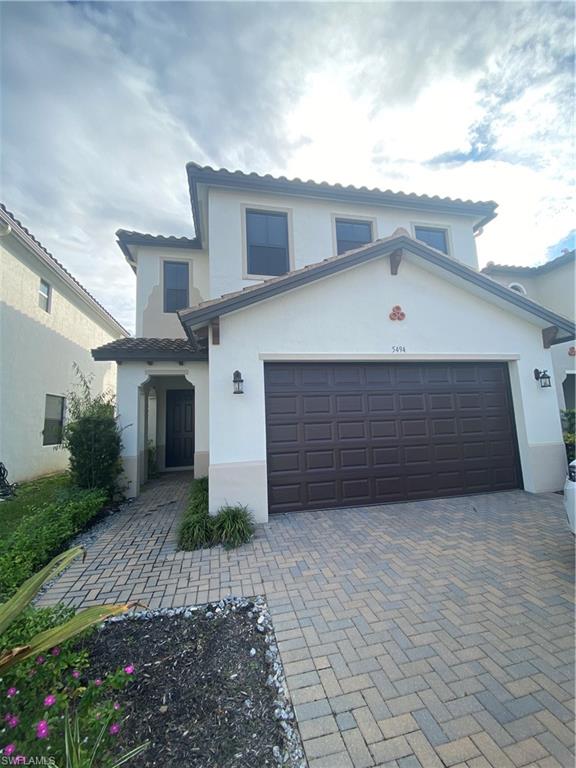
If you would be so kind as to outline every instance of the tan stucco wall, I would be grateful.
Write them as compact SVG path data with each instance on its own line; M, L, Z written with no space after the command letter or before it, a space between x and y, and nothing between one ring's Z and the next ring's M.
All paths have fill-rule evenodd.
M94 363L89 350L119 337L120 333L109 326L54 272L12 237L0 238L0 460L7 465L10 481L20 481L67 468L68 458L66 451L42 445L46 394L65 396L76 381L72 364L77 363L85 375L94 375L94 390L116 389L115 363ZM41 277L51 285L51 308L48 314L38 305L38 290Z
M189 305L193 306L208 297L208 257L205 252L176 248L160 248L140 247L137 253L136 336L159 338L184 338L185 334L176 314L163 312L163 261L183 261L189 264Z
M546 272L532 275L519 275L513 271L490 274L491 278L499 283L508 287L511 283L517 283L523 286L529 298L565 317L575 318L575 298L576 276L575 262L573 261Z

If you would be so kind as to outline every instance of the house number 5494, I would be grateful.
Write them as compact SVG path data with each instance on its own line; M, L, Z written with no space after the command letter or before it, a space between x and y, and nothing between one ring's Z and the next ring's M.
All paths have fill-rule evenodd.
M407 351L406 350L405 346L401 345L393 345L392 348L392 352L395 353L404 353Z

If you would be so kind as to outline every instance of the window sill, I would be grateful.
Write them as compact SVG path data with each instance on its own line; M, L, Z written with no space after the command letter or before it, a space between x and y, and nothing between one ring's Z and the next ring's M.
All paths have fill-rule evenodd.
M267 280L279 277L282 277L288 274L294 270L289 270L279 275L257 275L244 273L242 276L242 279L247 280L251 280L258 281Z

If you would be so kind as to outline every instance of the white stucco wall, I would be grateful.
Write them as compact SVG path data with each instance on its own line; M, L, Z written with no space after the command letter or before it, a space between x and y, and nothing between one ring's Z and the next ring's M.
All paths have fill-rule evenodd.
M189 263L189 305L193 306L208 297L208 258L207 253L190 249L140 247L137 252L136 328L136 336L158 338L184 338L185 334L176 313L165 313L163 305L163 261L183 261Z
M508 286L512 283L518 283L523 286L528 297L557 313L572 320L576 318L575 295L576 283L575 260L547 272L517 276L513 271L497 273L491 277L501 284ZM576 369L576 358L568 354L569 348L574 346L576 342L572 340L565 343L553 346L551 350L552 364L549 369L558 398L560 408L564 409L566 405L564 397L563 384L567 376L574 376Z
M70 287L11 236L0 239L0 459L7 466L10 480L18 482L67 468L68 453L42 444L46 394L65 396L77 381L72 366L76 362L86 376L94 375L94 391L116 390L115 363L94 363L90 350L119 337L120 333L96 314ZM41 277L51 285L51 306L49 314L38 305L38 290Z
M557 490L564 484L565 458L555 389L542 390L533 377L533 368L551 368L551 352L542 347L541 328L419 266L416 257L403 258L398 276L391 276L387 258L373 262L221 318L221 344L210 348L210 511L226 501L247 504L261 522L267 519L266 439L263 365L265 359L376 360L508 360L524 482L527 491ZM232 373L237 368L243 373L245 395L237 396L232 393ZM401 305L407 316L403 322L391 321L388 316L395 304ZM393 346L404 346L407 353L393 354Z
M160 468L164 467L165 427L165 394L167 389L183 389L192 384L195 392L195 441L194 472L196 477L204 476L208 473L209 451L208 437L209 421L208 362L184 363L183 367L176 363L158 363L151 366L141 362L124 362L118 368L117 404L123 444L122 452L124 493L128 496L138 496L141 483L145 481L147 434L145 412L145 392L150 387L154 387L157 396L156 429Z
M251 206L286 209L290 212L293 253L292 269L297 269L336 254L333 220L334 216L346 218L369 218L375 220L374 238L388 237L399 227L403 227L413 235L413 224L448 227L451 255L470 266L477 268L476 245L472 227L472 219L468 217L424 213L396 208L346 204L301 197L295 197L211 188L209 192L210 294L211 298L255 284L253 279L243 279L243 233L245 225L242 206Z

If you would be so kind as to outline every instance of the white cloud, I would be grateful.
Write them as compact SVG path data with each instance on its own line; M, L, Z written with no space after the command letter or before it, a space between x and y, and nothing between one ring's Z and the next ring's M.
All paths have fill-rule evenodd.
M134 279L113 241L118 226L168 234L192 234L184 165L189 160L246 170L456 197L498 200L499 216L479 240L480 259L524 263L544 260L548 248L572 229L571 178L574 174L571 119L573 80L571 65L573 10L569 3L377 3L373 4L171 3L2 3L2 181L4 201L30 229L123 323L133 327ZM453 162L429 162L444 155Z

